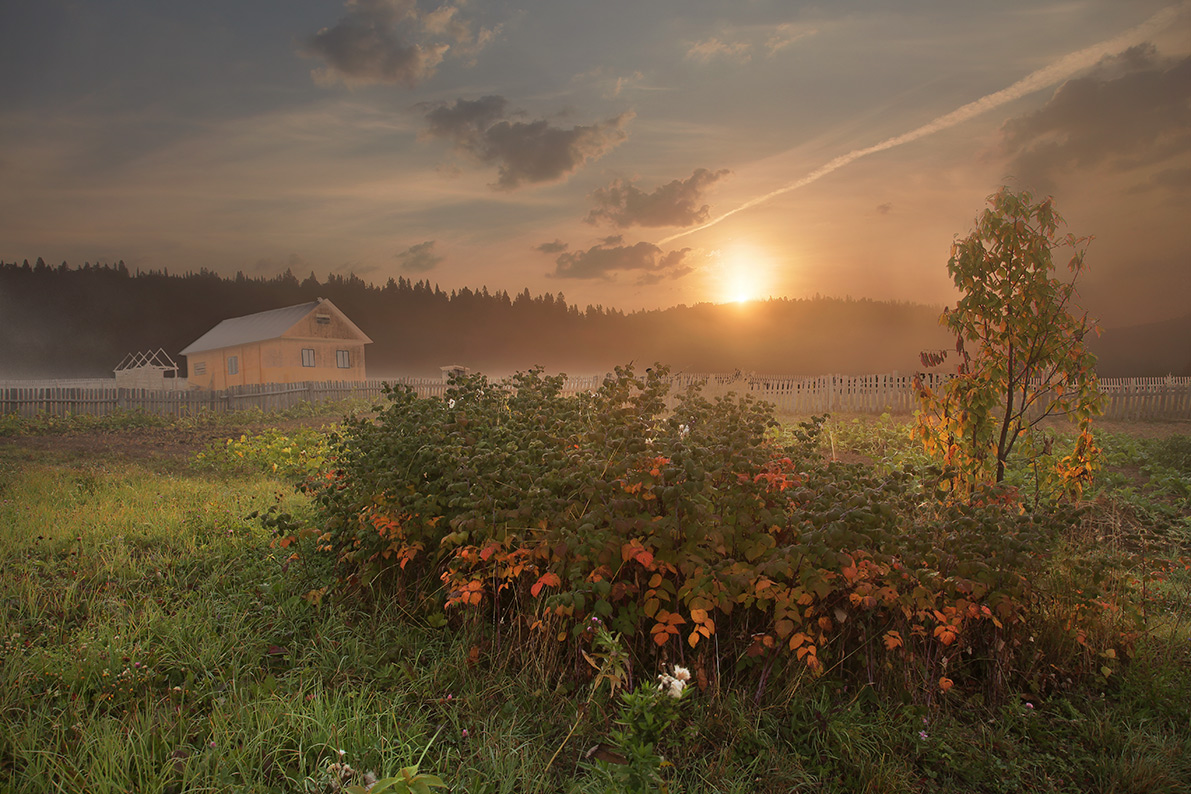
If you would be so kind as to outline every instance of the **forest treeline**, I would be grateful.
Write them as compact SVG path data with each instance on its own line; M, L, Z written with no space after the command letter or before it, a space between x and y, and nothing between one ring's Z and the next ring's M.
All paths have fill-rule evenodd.
M920 350L949 346L938 320L940 307L849 298L774 299L742 305L702 304L628 313L612 308L569 304L562 293L536 295L465 288L446 292L426 280L392 279L378 286L353 275L297 278L290 270L273 277L224 276L205 270L177 275L165 269L131 272L124 263L51 266L40 260L0 264L0 377L106 377L129 353L161 348L185 368L179 351L222 320L328 297L374 340L365 353L369 376L436 376L443 365L461 365L498 376L540 364L548 370L588 375L610 371L616 364L665 362L678 371L703 372L745 371L781 375L860 374L918 370ZM1168 374L1156 371L1118 374Z

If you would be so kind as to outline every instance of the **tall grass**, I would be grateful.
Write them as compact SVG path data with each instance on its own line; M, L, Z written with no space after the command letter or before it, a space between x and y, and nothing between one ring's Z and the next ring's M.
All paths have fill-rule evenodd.
M495 642L491 626L456 630L413 623L397 604L322 600L306 597L328 572L293 561L249 514L277 504L299 517L311 509L289 483L255 470L179 472L175 467L100 457L37 459L14 447L0 447L0 790L16 792L318 792L334 790L333 763L388 776L417 761L459 792L599 792L615 790L596 749L607 743L616 715L616 703L592 691L591 671L576 669L548 680L534 663L552 647L517 648ZM671 792L981 792L1188 791L1191 779L1191 573L1173 567L1145 590L1151 617L1129 660L1115 660L1108 676L1056 685L1043 696L1023 691L1001 704L945 698L931 708L878 696L865 682L787 675L758 702L754 690L696 690L662 749ZM1145 513L1144 498L1175 506L1160 552L1169 556L1184 520L1171 467L1144 444L1117 466L1153 466L1158 480L1133 478L1134 493L1104 491L1099 497L1131 515ZM900 433L894 420L879 420L873 429L850 422L833 430L836 454L866 455L876 465L898 465ZM1072 555L1103 545L1093 526L1072 534ZM1137 558L1114 562L1120 586L1135 588ZM657 671L636 671L646 681Z

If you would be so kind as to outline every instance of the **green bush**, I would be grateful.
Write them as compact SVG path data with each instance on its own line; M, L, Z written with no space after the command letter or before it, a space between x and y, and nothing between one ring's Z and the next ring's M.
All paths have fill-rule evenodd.
M1069 514L1024 511L1012 489L990 488L963 505L938 498L944 471L887 470L825 462L818 451L818 419L779 442L769 406L746 398L708 401L692 388L667 411L664 367L638 377L626 366L594 393L562 396L562 379L531 370L496 385L477 375L455 381L444 399L421 399L398 387L375 419L348 422L334 454L336 466L309 488L320 511L319 526L302 529L281 515L268 517L287 547L308 538L306 553L332 554L346 589L399 600L431 623L450 615L485 617L547 640L572 638L580 649L593 615L622 635L638 659L687 659L704 685L713 675L757 675L762 689L771 672L807 672L891 685L929 702L959 684L998 697L1013 677L1048 683L1029 637L1054 622L1062 639L1047 647L1044 660L1073 675L1096 664L1089 640L1114 641L1089 629L1104 608L1093 582L1072 593L1046 588L1058 530L1075 519Z
M193 462L197 468L232 473L249 468L256 469L295 481L315 476L325 468L331 451L331 435L336 431L334 427L325 430L300 427L286 433L272 427L256 434L242 434L238 437L213 442L204 450L195 455Z

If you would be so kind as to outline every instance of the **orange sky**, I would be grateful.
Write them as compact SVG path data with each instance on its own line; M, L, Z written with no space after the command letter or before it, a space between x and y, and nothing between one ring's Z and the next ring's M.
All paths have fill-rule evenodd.
M82 4L47 0L0 9L0 185L0 258L124 262L133 267L259 275L353 273L376 283L401 275L454 287L563 292L569 302L634 309L767 296L838 295L942 303L953 299L945 268L950 241L969 230L986 197L1004 183L1054 195L1073 232L1094 235L1083 293L1085 306L1111 327L1186 314L1191 297L1191 14L1187 3L1099 0L983 4L848 2L821 4L765 0L729 4L686 0L591 3L380 0L177 4L130 0Z

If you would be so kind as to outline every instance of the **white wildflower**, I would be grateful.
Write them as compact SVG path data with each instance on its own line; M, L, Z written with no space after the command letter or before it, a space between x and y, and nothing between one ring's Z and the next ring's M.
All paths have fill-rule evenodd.
M674 669L674 675L663 673L658 676L659 683L657 689L660 692L664 692L670 697L677 699L681 698L690 676L689 670L685 668L676 666Z

